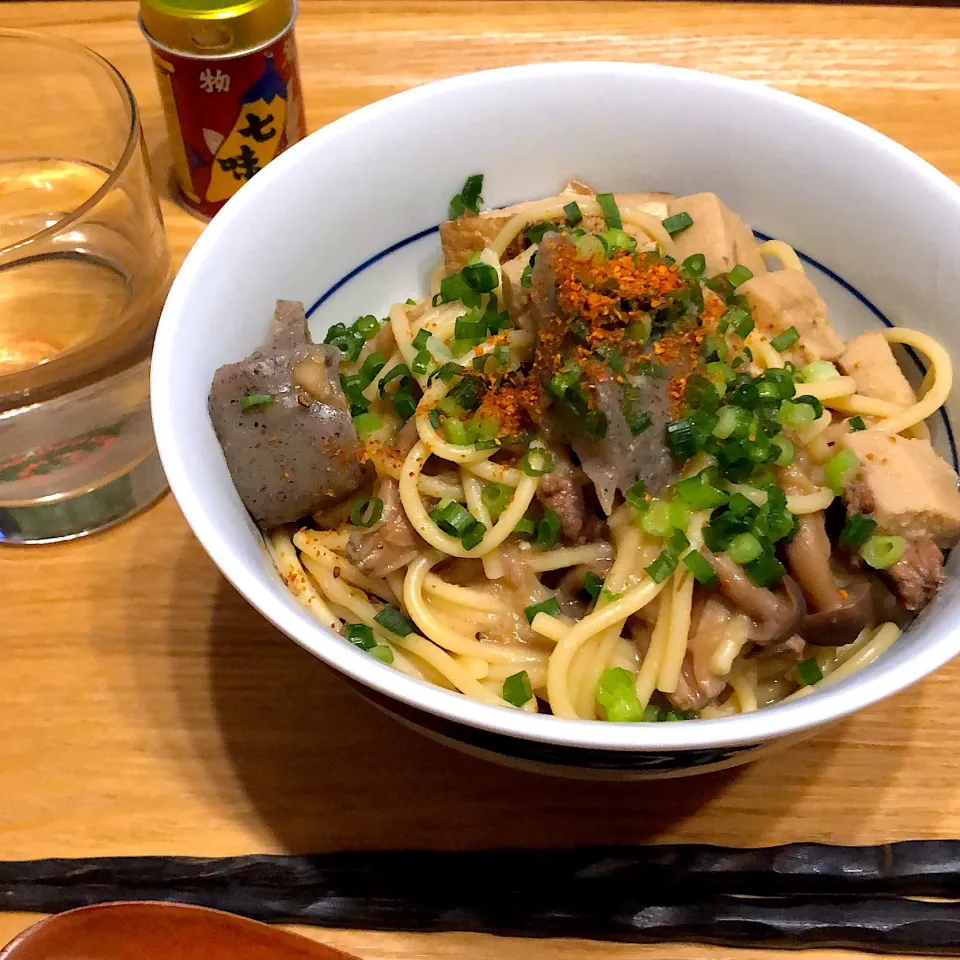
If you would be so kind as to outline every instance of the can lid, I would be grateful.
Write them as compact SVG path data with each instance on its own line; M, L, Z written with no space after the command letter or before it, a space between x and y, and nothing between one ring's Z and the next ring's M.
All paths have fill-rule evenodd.
M200 57L223 57L264 44L283 32L295 14L297 0L243 0L231 3L224 0L140 0L140 14L143 27L150 38L163 46L185 54Z

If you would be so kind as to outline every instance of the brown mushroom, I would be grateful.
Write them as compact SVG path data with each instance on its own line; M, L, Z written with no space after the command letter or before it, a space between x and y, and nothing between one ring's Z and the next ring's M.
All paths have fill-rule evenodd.
M868 585L860 584L848 590L842 589L836 581L830 564L831 546L825 531L823 511L801 516L796 534L786 548L786 556L792 573L799 583L813 611L805 616L801 623L799 633L808 642L822 646L840 646L852 641L870 621L872 610L871 592Z
M802 637L810 643L819 646L841 646L853 641L870 621L873 605L870 586L866 583L860 583L850 589L838 605L826 610L808 614L801 621L799 632Z
M806 604L802 593L791 577L783 577L782 589L779 593L754 585L741 566L736 564L725 554L714 554L705 549L704 553L719 578L721 591L754 620L756 625L749 638L757 644L763 646L794 634L806 612Z

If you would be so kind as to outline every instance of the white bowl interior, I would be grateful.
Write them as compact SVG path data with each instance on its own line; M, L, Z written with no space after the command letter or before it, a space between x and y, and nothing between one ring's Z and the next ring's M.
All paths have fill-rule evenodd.
M448 202L470 172L485 173L484 200L489 207L551 194L572 176L608 190L714 191L758 231L784 239L825 267L809 271L833 309L833 320L846 336L882 322L848 288L852 287L890 321L931 332L953 353L960 343L952 317L953 294L960 286L960 246L952 242L960 216L960 189L917 157L866 127L814 104L746 82L658 66L591 63L512 68L456 78L383 100L321 130L277 159L240 192L208 226L177 278L162 317L153 360L153 410L158 444L173 492L197 536L228 578L267 618L337 669L408 703L472 725L538 740L593 747L646 749L748 743L818 725L895 692L954 656L960 644L952 626L959 603L954 579L893 650L855 677L811 697L746 716L690 724L620 725L563 721L498 710L405 677L324 630L283 587L233 487L206 412L207 391L216 367L242 358L262 341L277 297L313 303L360 265L444 219ZM433 233L381 257L326 300L311 318L314 337L331 323L369 312L382 314L391 301L422 294L427 271L440 251ZM940 421L936 440L949 461L953 458L948 431ZM948 411L955 418L960 398L952 397Z

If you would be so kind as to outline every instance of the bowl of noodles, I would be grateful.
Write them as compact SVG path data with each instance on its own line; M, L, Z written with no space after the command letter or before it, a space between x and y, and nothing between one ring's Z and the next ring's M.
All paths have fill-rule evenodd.
M956 577L949 550L960 538L951 354L960 344L950 313L960 279L960 250L948 242L960 217L960 189L917 156L859 123L787 93L696 71L623 63L567 63L492 70L431 84L368 106L316 132L259 173L214 219L185 261L163 312L152 363L153 412L158 444L171 487L192 529L227 578L268 619L406 725L474 755L559 775L604 778L676 776L741 764L907 687L958 653Z

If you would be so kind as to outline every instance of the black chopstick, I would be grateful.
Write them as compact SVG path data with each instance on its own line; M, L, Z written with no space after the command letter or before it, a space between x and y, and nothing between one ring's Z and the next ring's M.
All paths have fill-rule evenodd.
M907 951L960 956L960 904L910 899L919 897L960 898L960 841L912 841L875 847L840 847L809 843L749 850L696 845L572 849L559 851L503 850L469 852L354 852L301 856L256 855L226 858L148 857L58 859L0 863L0 909L51 912L115 900L161 900L212 907L269 922L294 922L361 929L421 931L471 931L533 937L576 937L631 942L686 940L740 946L843 946L886 952Z

